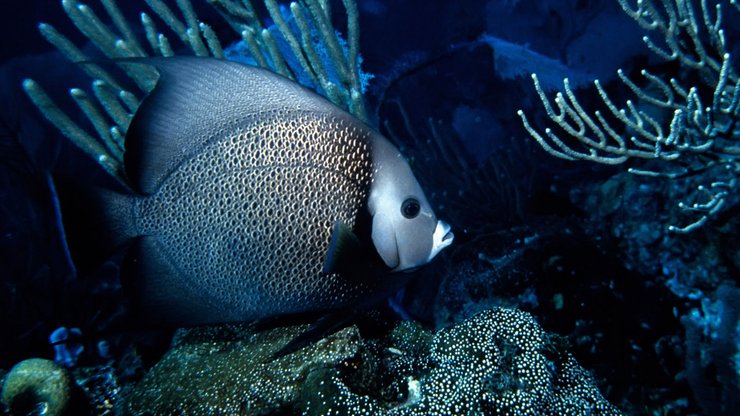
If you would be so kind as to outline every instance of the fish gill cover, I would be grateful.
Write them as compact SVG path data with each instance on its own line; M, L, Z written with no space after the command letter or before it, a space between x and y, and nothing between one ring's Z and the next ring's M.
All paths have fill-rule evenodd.
M738 3L731 0L607 0L317 1L166 0L65 2L60 5L36 1L3 3L3 102L0 129L0 289L2 412L16 414L45 411L60 414L336 414L562 414L722 414L738 414L740 318L738 204ZM456 241L381 307L303 349L272 361L271 355L307 328L301 319L254 326L240 324L186 329L149 332L122 326L131 301L120 284L121 254L99 258L100 246L82 246L90 264L73 263L67 243L76 233L61 226L75 217L56 200L64 183L125 185L123 137L139 103L154 84L152 73L121 61L122 70L106 60L142 55L206 55L242 59L294 78L389 137L409 161L437 216L451 224ZM82 218L80 227L93 227L94 217Z

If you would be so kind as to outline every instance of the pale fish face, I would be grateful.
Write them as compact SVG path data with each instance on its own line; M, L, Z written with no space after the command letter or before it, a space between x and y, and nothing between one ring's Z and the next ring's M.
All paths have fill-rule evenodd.
M376 249L387 266L394 271L408 271L426 264L443 249L451 244L454 237L446 223L437 219L418 182L411 171L407 163L392 145L384 139L374 144L373 152L375 173L370 192L368 207L372 216L372 239Z

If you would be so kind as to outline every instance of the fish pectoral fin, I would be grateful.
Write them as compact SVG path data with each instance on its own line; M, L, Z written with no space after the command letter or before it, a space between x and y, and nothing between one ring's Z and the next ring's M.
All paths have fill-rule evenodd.
M338 220L333 227L329 246L322 270L323 274L331 274L335 273L346 274L357 269L357 260L361 258L362 248L361 242L348 225Z

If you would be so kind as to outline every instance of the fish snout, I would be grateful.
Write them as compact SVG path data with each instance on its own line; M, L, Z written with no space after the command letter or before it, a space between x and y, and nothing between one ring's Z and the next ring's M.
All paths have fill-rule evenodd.
M432 238L433 238L433 243L431 251L429 256L428 261L430 261L442 250L448 246L452 243L454 239L454 235L451 231L451 227L443 221L439 220L436 225Z

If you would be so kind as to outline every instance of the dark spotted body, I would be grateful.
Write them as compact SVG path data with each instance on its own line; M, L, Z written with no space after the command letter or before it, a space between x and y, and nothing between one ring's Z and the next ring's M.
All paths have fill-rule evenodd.
M369 130L351 124L342 118L310 114L275 114L254 116L259 120L213 141L170 174L156 193L137 202L135 209L136 224L141 234L155 237L162 245L163 251L182 272L189 292L209 294L208 307L229 320L252 319L276 314L303 311L309 305L313 308L332 308L354 301L363 292L335 274L321 274L321 268L328 248L332 226L338 220L352 227L367 196L371 178Z

